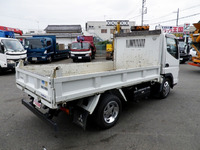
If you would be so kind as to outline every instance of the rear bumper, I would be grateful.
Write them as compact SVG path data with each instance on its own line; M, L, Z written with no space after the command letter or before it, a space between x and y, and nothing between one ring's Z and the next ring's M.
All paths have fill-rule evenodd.
M25 106L37 116L42 120L44 121L51 126L53 126L54 130L57 131L57 124L53 121L47 117L48 116L44 114L34 107L31 103L32 102L28 102L23 99L22 100L22 104Z

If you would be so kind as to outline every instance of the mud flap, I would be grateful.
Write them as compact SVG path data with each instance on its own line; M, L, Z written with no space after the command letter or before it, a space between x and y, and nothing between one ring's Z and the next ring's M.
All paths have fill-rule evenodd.
M87 120L89 113L89 112L83 109L79 108L79 109L74 110L73 119L73 123L74 123L80 126L85 130L86 128Z

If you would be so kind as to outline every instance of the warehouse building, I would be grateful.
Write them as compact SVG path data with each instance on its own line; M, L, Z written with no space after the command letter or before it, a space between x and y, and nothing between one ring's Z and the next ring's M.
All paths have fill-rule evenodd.
M105 21L88 21L85 26L86 29L85 30L92 35L97 38L104 41L104 40L108 40L111 41L113 37L113 35L114 29L118 21L120 22L121 30L121 32L125 33L130 32L130 28L135 25L135 23L134 21L124 20L107 20Z
M81 25L48 25L45 29L45 30L47 34L56 35L56 39L58 43L61 43L65 45L65 48L68 48L68 45L73 42L76 41L77 36L81 36L82 34L82 30Z

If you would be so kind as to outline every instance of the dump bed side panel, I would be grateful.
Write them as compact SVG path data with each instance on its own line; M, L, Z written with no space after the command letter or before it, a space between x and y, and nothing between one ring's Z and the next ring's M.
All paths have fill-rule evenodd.
M160 74L159 69L160 71L160 66L151 66L151 67L132 69L124 70L108 71L100 73L90 74L78 76L65 77L57 78L54 80L54 84L56 91L56 103L62 102L65 101L71 101L77 99L82 98L100 93L102 93L108 90L117 89L124 87L130 86L136 84L149 81L159 81Z

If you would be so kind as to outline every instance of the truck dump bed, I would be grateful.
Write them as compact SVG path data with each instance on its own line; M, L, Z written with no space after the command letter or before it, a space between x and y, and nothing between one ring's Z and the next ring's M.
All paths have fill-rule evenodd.
M136 36L130 35L127 37L120 36L116 38L115 43L116 43L114 56L116 56L114 61L85 63L67 64L52 65L52 64L45 65L23 66L21 62L16 69L16 81L17 87L24 91L36 99L40 100L44 104L50 108L57 108L57 104L74 100L94 95L100 93L102 93L108 90L117 88L117 89L128 86L148 81L159 81L160 77L160 66L161 61L160 59L161 51L159 45L161 39L160 32L155 32L153 35L153 32L149 38L148 34L146 36L138 35ZM131 44L127 45L128 42L132 42L135 41L140 42L134 46L137 47L131 47ZM149 52L149 44L151 44L151 52ZM141 45L137 46L141 42L146 42ZM144 60L148 58L149 57L148 61L142 62ZM154 41L152 46L151 41Z

